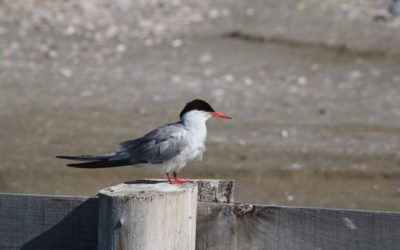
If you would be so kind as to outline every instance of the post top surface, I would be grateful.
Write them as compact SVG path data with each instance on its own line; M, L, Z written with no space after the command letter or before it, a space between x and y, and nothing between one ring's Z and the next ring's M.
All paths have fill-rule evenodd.
M102 194L110 196L118 195L138 195L138 194L146 196L147 195L167 193L181 192L190 191L194 188L198 188L197 187L196 183L187 183L175 185L176 184L171 184L164 182L130 182L126 183L123 183L110 187L105 188L99 191L99 194Z

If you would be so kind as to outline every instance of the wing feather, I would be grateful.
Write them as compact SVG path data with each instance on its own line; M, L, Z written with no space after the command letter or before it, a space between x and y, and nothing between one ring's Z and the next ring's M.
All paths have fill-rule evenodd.
M133 161L146 162L155 164L170 160L178 155L187 145L187 131L181 123L174 123L165 125L154 130L142 137L137 139L125 141L120 143L120 148L116 155L112 160L130 159Z

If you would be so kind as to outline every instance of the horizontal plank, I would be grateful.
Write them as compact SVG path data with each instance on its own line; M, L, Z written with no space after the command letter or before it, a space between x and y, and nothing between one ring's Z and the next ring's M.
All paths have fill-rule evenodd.
M315 249L332 250L342 249L355 250L374 250L378 249L393 250L398 250L400 245L400 212L363 211L313 208L268 206L256 205L205 203L199 203L198 208L197 235L196 249L201 250L205 249L209 250L230 249L235 250L244 249L249 250L253 249L296 250L311 250Z
M97 249L98 200L97 198L58 196L35 195L19 194L0 194L0 249L50 250L63 249L79 250L88 249Z

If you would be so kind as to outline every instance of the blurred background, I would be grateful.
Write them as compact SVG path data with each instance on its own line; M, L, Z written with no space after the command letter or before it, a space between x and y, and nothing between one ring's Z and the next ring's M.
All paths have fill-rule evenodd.
M71 155L115 151L118 142L137 137L164 123L177 121L185 103L195 98L206 99L216 110L232 116L233 120L210 119L208 123L207 151L202 161L191 164L180 172L182 178L214 178L233 179L237 180L236 199L245 202L269 204L387 210L400 210L400 20L386 11L391 0L223 0L219 1L199 0L146 1L142 0L94 0L88 1L2 0L0 7L0 192L78 195L94 195L103 187L141 178L164 178L163 176L132 167L96 170L67 168L65 160L56 159L55 155Z

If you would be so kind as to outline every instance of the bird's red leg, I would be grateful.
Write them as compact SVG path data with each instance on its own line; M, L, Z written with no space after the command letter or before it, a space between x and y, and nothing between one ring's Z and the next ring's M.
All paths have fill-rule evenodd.
M173 172L174 178L176 183L187 183L187 181L180 180L177 175L176 172Z
M176 174L174 173L175 180L172 180L169 173L166 173L168 180L170 184L179 184L184 183L184 182L176 178Z
M172 180L169 173L166 173L168 180L170 184L180 184L188 182L186 181L180 180L177 176L175 172L173 172L174 178L174 180Z
M174 183L173 182L171 178L169 173L166 173L169 183L172 184L176 184Z

